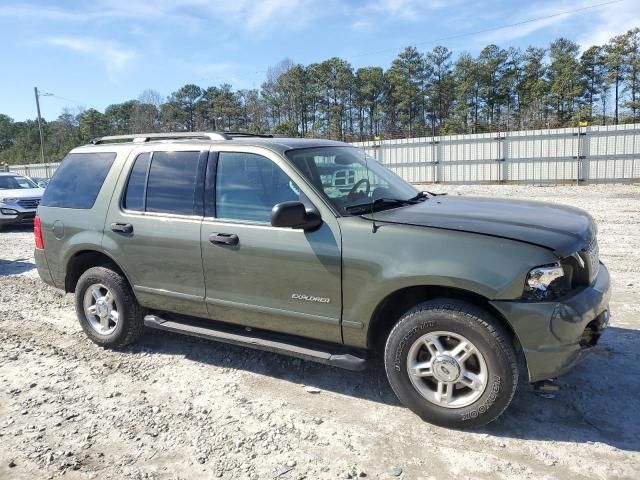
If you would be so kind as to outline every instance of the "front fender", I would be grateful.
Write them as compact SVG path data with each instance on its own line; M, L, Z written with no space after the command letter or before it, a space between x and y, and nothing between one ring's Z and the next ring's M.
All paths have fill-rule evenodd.
M550 250L522 242L478 234L434 228L392 224L382 224L374 234L370 222L361 218L350 217L341 219L343 243L343 336L345 343L356 346L366 346L369 323L378 305L387 297L397 291L408 287L425 286L449 287L474 293L490 300L520 298L526 275L535 266L551 263L558 260Z

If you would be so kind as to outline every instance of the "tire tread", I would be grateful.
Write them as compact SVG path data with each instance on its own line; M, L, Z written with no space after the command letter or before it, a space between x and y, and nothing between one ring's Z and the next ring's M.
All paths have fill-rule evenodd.
M418 315L428 312L445 312L463 315L470 325L479 326L489 332L501 347L502 352L507 355L508 368L513 376L512 389L507 393L508 399L499 411L494 411L491 418L486 419L481 417L465 421L463 427L476 427L485 425L495 420L506 410L515 395L518 384L519 371L517 358L512 345L511 336L504 327L494 320L490 313L472 304L462 301L450 299L434 299L419 304L406 312L394 326L388 335L384 351L385 367L388 371L386 359L389 359L390 340L396 336ZM392 388L398 396L394 386L390 381Z
M98 266L87 269L78 279L76 293L76 309L82 328L92 341L103 346L113 348L121 348L137 341L141 338L144 332L144 311L137 301L129 284L125 277L108 266ZM123 319L124 323L124 331L114 339L107 339L97 336L86 322L81 319L81 315L84 315L82 304L82 295L78 295L78 290L82 291L84 284L90 279L94 279L100 282L111 283L119 292L121 302L125 305L124 311L125 315Z

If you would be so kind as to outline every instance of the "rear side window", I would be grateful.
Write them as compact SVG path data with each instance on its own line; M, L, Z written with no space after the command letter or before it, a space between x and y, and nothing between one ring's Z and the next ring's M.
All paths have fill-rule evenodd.
M152 212L158 212L193 215L194 211L195 189L200 152L155 152L153 156L148 181L146 205L146 210Z
M116 156L116 153L106 152L96 152L94 153L76 153L68 154L56 171L41 200L41 205L45 206L78 209L91 209L93 205Z
M123 202L123 207L128 210L154 212L187 215L193 215L198 187L197 183L201 152L195 151L187 152L157 152L140 154L136 159L129 177Z

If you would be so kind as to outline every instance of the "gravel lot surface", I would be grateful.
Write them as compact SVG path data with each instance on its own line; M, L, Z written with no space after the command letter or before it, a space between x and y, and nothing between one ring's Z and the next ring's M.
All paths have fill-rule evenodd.
M378 363L361 372L350 372L272 354L155 331L147 332L141 342L122 351L106 351L87 340L75 318L72 296L59 293L40 282L33 264L31 230L23 228L0 232L0 479L72 478L129 479L164 478L286 479L347 478L471 478L476 479L555 478L638 479L640 466L640 186L543 187L497 186L426 186L430 190L468 195L532 198L577 206L589 210L598 221L601 258L609 266L614 282L611 327L602 338L597 352L557 382L561 391L544 395L521 390L504 416L486 428L469 432L448 430L426 424L397 402Z

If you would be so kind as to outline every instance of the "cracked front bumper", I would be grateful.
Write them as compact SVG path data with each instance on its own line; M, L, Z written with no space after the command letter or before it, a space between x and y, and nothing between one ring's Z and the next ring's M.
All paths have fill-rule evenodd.
M610 279L608 269L602 264L598 274L592 285L581 290L574 295L555 302L539 302L495 301L491 303L507 320L512 326L521 345L527 362L530 383L559 376L580 361L595 345L609 321Z

